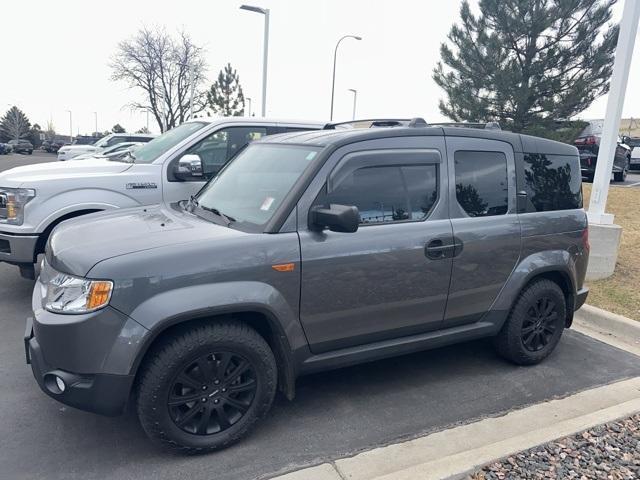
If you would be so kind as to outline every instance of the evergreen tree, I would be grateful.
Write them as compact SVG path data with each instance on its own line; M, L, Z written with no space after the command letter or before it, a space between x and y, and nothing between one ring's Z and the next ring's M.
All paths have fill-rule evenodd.
M126 133L126 131L124 127L123 127L118 123L112 127L112 132L115 133Z
M0 136L4 141L12 140L16 140L28 137L31 130L31 125L29 120L25 114L17 107L13 105L5 114L0 121Z
M433 72L433 78L444 90L447 98L439 103L440 112L456 121L497 121L508 128L519 131L557 119L571 117L586 109L594 99L608 92L618 28L608 24L611 18L611 7L616 0L479 0L479 15L472 14L468 0L464 0L461 7L461 24L453 26L448 36L452 45L441 44L441 60Z
M223 116L240 116L244 115L244 110L245 102L242 88L239 82L239 76L229 63L224 69L219 72L218 79L210 88L207 92L207 107L215 114Z

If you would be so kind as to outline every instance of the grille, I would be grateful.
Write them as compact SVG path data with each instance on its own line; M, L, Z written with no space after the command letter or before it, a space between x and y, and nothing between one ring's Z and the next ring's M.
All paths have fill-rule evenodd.
M11 253L11 250L9 241L5 240L0 240L0 253Z

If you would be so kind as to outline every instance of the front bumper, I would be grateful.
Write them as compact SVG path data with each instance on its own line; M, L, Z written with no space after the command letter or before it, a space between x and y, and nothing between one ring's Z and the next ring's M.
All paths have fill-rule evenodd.
M38 385L45 394L64 404L86 411L109 416L115 416L123 413L127 405L134 378L134 375L86 374L78 374L55 368L46 363L41 347L33 334L32 319L28 320L25 335L25 350L27 362L31 364L32 371ZM65 387L64 392L60 390L55 380L56 376L63 380Z
M0 232L0 261L16 264L30 264L34 263L36 246L39 236L37 235L17 235L6 232Z
M85 314L58 314L47 311L43 308L44 287L38 278L35 285L32 298L33 318L28 319L24 339L26 360L31 365L34 376L39 386L46 394L63 403L83 410L106 415L117 415L123 412L127 404L135 375L134 366L144 344L148 331L129 317L109 306L97 311ZM62 392L56 385L56 376L64 381L65 387Z

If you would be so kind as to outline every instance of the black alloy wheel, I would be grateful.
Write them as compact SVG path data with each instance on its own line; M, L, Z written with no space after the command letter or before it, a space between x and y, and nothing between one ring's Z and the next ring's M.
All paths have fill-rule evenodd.
M522 325L522 341L525 348L531 352L536 352L541 350L549 344L556 330L559 316L556 303L550 297L544 296L539 298L528 310Z
M189 364L176 376L170 389L167 401L170 416L176 426L187 433L199 435L209 435L222 432L238 422L250 408L254 400L257 387L257 379L254 366L243 356L230 352L217 352L202 356Z

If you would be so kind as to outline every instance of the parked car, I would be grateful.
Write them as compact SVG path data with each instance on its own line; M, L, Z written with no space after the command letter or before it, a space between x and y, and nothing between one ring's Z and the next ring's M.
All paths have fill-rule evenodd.
M640 137L630 137L626 136L628 137L623 137L623 142L631 148L630 165L631 169L636 169L640 168Z
M139 142L121 142L109 147L100 150L92 153L81 154L77 156L72 158L71 160L84 160L84 159L100 157L105 158L113 158L125 156L131 149L131 147L142 145L145 143Z
M12 152L12 147L10 144L6 143L0 143L0 154L4 154L4 155L8 154Z
M22 139L16 140L9 140L8 144L12 146L12 151L16 153L25 153L31 155L34 149L33 144L27 140Z
M61 140L55 140L50 142L49 148L46 149L47 152L52 153L57 153L60 148L68 144Z
M81 154L86 154L99 153L104 149L115 145L119 143L128 142L135 142L146 143L157 136L154 134L111 134L104 137L91 145L81 144L75 144L61 147L58 151L58 160L69 160Z
M322 128L319 123L231 117L219 119L199 119L187 122L143 145L121 162L97 158L67 163L53 162L17 167L0 173L0 202L4 198L13 205L10 211L0 206L0 260L19 266L23 276L33 278L36 259L44 250L48 237L56 225L70 218L102 210L165 202L169 203L188 198L195 193L239 150L249 141L271 133Z
M587 127L582 131L579 137L575 139L574 144L579 149L582 176L586 181L592 182L594 177L602 132L602 121L591 121ZM631 148L624 143L619 136L617 143L612 170L615 182L621 182L625 181L630 167L630 160Z
M163 446L183 452L200 452L225 447L245 436L270 407L277 389L293 400L296 376L483 337L494 337L499 354L519 365L537 364L552 352L588 294L584 284L589 252L587 220L582 204L579 155L576 147L548 140L495 130L429 126L417 119L410 127L350 129L282 134L252 142L190 201L100 213L69 221L54 230L33 295L33 320L28 320L25 346L39 388L58 401L84 410L112 415L121 413L131 398L146 434ZM193 163L200 149L197 143L183 151Z

